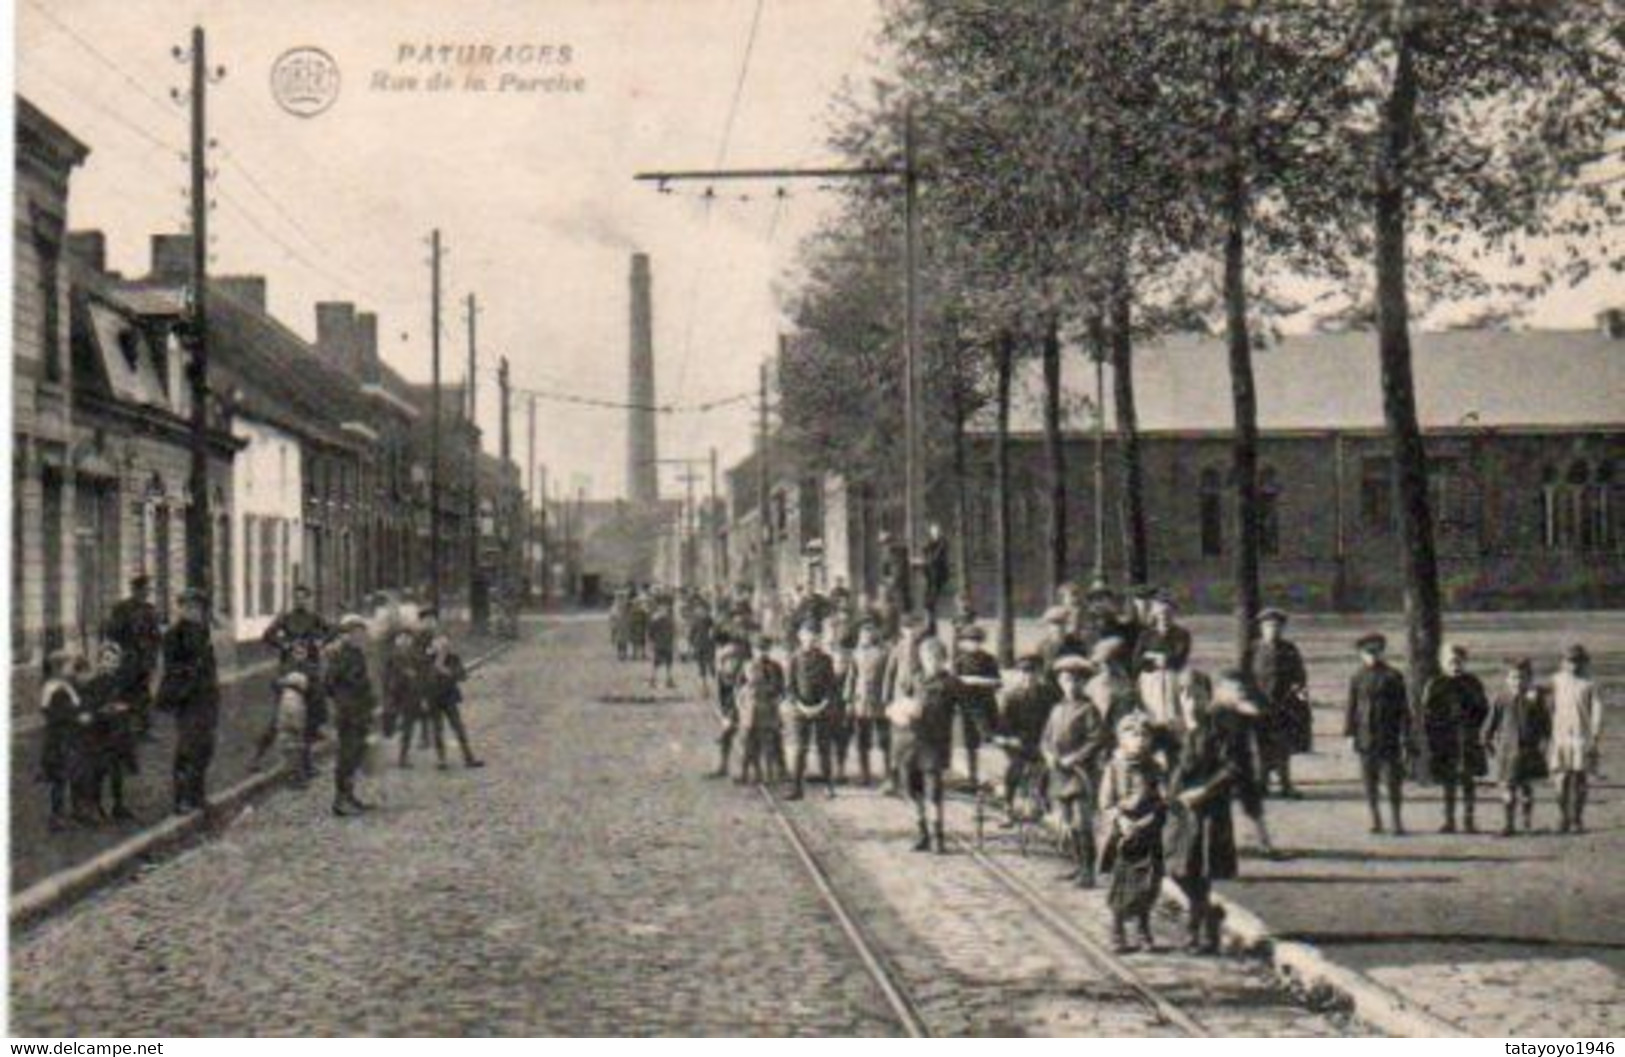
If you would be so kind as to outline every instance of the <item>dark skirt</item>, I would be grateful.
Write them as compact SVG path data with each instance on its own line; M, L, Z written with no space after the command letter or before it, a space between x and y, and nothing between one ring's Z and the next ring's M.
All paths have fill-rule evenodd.
M1235 878L1238 874L1238 860L1235 842L1230 797L1221 797L1193 811L1177 802L1171 805L1163 836L1163 845L1168 872L1175 878L1219 880Z
M1149 913L1154 907L1159 896L1164 869L1160 846L1160 835L1153 830L1149 840L1136 839L1121 843L1110 861L1110 883L1107 895L1108 905L1114 914L1124 917L1137 917Z

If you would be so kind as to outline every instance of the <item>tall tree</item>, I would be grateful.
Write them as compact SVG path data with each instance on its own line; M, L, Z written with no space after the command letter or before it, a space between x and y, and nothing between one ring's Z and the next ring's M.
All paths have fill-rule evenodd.
M1048 544L1049 586L1052 596L1068 579L1067 495L1064 448L1062 432L1062 347L1059 316L1053 312L1046 317L1042 339L1043 397L1043 416L1049 498Z

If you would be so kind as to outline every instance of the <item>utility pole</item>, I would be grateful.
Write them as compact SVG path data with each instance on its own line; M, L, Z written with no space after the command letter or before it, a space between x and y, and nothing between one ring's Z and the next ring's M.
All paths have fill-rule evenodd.
M908 557L909 598L923 598L923 590L915 591L913 581L917 571L924 572L918 563L920 552L920 518L923 494L919 418L920 395L919 362L920 333L918 276L919 268L919 226L917 197L918 179L913 105L909 103L905 109L903 182L905 203L905 406L904 410L906 455L905 478L905 532Z
M725 551L721 544L721 531L722 518L718 503L718 455L716 447L709 449L709 543L712 554L711 567L713 588L719 588L725 585L727 578L725 566Z
M537 494L540 504L539 524L541 579L542 598L545 602L551 594L553 547L549 537L552 522L549 516L547 470L546 465L537 465Z
M694 567L697 557L697 545L695 495L695 484L701 478L691 467L685 467L681 479L685 486L685 512L678 522L677 545L678 570L681 586L692 587L697 578Z
M1096 390L1095 409L1096 429L1094 459L1094 548L1093 579L1100 584L1106 581L1105 549L1106 475L1105 468L1104 369L1105 349L1098 346L1094 358Z
M190 177L191 253L191 360L188 372L191 399L189 484L190 504L187 509L187 577L189 585L207 595L211 592L212 539L209 497L208 454L208 362L209 358L208 295L208 199L206 94L209 80L204 29L194 26L191 39L191 90Z
M511 466L510 376L507 356L500 356L498 374L500 397L500 425L499 436L500 466L502 476L496 494L496 525L505 526L511 534L513 527L511 496L505 485L507 467ZM510 536L507 552L502 557L502 580L505 591L515 570L514 551L515 542Z
M433 229L431 236L431 313L432 395L430 482L430 602L438 610L441 604L441 501L442 479L441 457L442 393L441 370L441 269L442 249L439 229Z
M528 399L528 435L525 494L524 563L526 583L533 589L539 585L536 575L536 510L538 493L536 488L537 466L535 450L536 428L536 397L532 393Z
M759 591L764 598L773 590L775 573L771 559L772 533L769 507L770 494L768 408L768 363L762 363L759 373L758 433L759 567L757 576Z
M468 356L466 376L466 417L468 450L467 455L467 528L466 577L471 621L477 625L480 621L475 612L475 586L479 561L480 528L479 523L479 489L478 468L479 434L476 422L477 404L477 348L476 323L478 308L475 294L469 293L466 297Z

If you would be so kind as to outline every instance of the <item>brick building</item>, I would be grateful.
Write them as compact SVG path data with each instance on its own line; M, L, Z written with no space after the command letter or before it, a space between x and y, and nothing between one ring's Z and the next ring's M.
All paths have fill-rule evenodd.
M17 97L15 120L13 256L13 448L11 526L11 603L13 691L19 698L30 691L46 651L63 643L78 620L76 580L71 545L77 500L73 459L69 284L66 254L70 174L88 155L88 147L22 97Z
M1586 331L1461 330L1413 335L1416 388L1428 453L1442 583L1447 605L1457 608L1553 608L1617 606L1625 602L1625 540L1615 520L1621 497L1618 471L1625 456L1625 346L1617 311ZM1402 576L1391 461L1383 428L1376 339L1368 332L1292 336L1255 353L1261 436L1260 476L1264 499L1263 587L1268 600L1306 609L1397 609L1401 600ZM1230 605L1234 499L1229 483L1231 414L1227 362L1220 338L1180 337L1137 347L1135 366L1152 576L1175 586L1194 608L1219 609ZM1030 612L1045 600L1048 505L1036 364L1012 417L1012 498L1017 606ZM981 422L971 440L968 539L973 597L984 612L991 609L995 584L991 435ZM1088 415L1073 413L1064 425L1071 567L1085 577L1093 562L1093 438ZM1113 580L1122 581L1121 481L1108 408L1106 569ZM1069 395L1092 390L1092 366L1080 355L1068 355L1064 378ZM940 481L931 488L930 506L945 526L952 525L950 492Z

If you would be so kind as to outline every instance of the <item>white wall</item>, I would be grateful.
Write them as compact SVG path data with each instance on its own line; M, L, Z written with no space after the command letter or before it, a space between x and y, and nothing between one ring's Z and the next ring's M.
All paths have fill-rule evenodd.
M259 638L276 613L290 606L292 585L303 571L302 476L301 449L298 439L280 428L239 415L234 423L233 434L249 443L236 455L233 478L235 519L233 561L236 636L240 642ZM272 537L277 547L274 563L270 607L266 608L260 567L265 523L277 525ZM247 562L254 561L253 594L250 598ZM288 548L285 555L280 551L284 525Z

